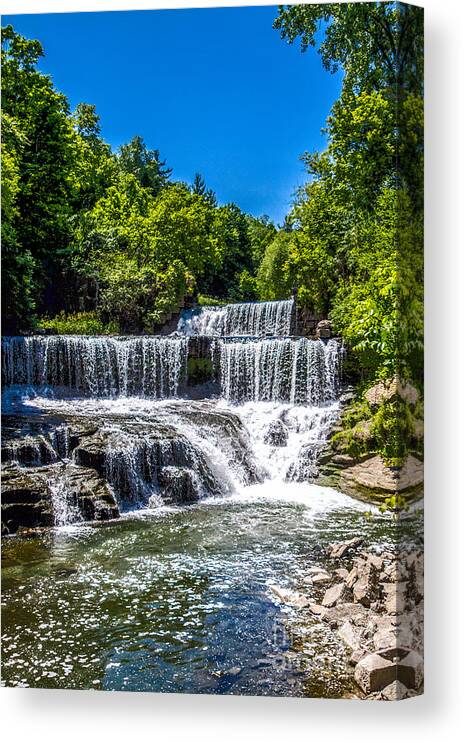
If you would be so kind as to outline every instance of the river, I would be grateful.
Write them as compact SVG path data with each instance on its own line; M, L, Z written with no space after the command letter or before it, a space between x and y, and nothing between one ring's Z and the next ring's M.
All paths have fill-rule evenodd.
M367 546L396 548L400 525L376 509L314 482L317 453L339 415L341 346L335 341L256 337L252 333L290 327L291 302L282 302L280 307L210 309L203 318L183 317L179 336L167 338L7 338L4 342L4 409L14 434L5 444L10 470L46 475L55 526L2 539L2 660L4 684L40 687L199 693L335 697L351 695L354 691L347 649L329 626L310 614L304 626L292 609L277 602L271 586L301 588L310 566L326 566L328 544L362 535ZM100 474L116 499L119 518L103 522L88 522L66 483L98 447ZM218 393L197 401L185 391L190 337L211 327L213 361L218 358ZM191 499L173 503L165 486L168 475L188 487ZM243 335L231 340L218 334L230 321ZM26 439L36 458L25 463L18 452ZM72 448L76 425L87 436Z

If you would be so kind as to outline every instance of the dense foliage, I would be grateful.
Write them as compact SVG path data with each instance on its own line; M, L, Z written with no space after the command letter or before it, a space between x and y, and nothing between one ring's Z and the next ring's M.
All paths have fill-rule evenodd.
M286 248L270 245L261 270L268 276L279 276L287 291L292 283L298 286L299 302L318 314L329 315L355 357L358 374L367 380L399 374L421 383L422 347L423 179L423 13L421 9L393 2L299 5L281 7L274 25L290 44L300 38L302 50L318 44L324 66L331 72L342 66L344 74L341 96L334 105L327 122L328 148L322 153L305 153L302 158L310 176L310 182L299 191L287 220L288 230Z
M328 118L326 151L302 154L310 178L298 191L284 225L278 229L265 217L253 218L233 204L221 205L197 172L192 185L176 182L158 150L149 149L140 135L114 153L103 140L95 107L82 103L72 113L65 97L54 89L51 79L37 70L37 61L43 53L40 43L22 38L9 26L3 30L3 142L2 163L3 319L5 332L33 329L39 317L67 316L78 313L100 324L92 326L130 332L152 332L196 292L222 302L289 298L296 287L298 303L306 312L330 317L349 350L355 375L366 382L400 373L421 385L422 347L423 113L422 9L391 2L281 6L274 26L290 44L299 39L303 51L316 45L328 72L343 67L343 89ZM76 321L77 331L87 323Z
M338 451L357 457L370 451L380 453L387 463L400 465L410 450L421 456L421 409L412 410L399 394L381 403L375 412L366 404L364 390L377 379L409 379L418 387L422 387L423 301L423 9L392 2L281 6L275 26L290 44L300 38L302 51L318 44L324 67L332 72L342 65L344 73L341 95L332 108L327 124L328 148L322 153L304 153L303 158L311 180L299 191L287 220L288 231L285 251L268 248L273 274L297 285L299 302L313 312L329 315L348 349L349 367L358 383L356 399L342 419L342 430L332 441Z

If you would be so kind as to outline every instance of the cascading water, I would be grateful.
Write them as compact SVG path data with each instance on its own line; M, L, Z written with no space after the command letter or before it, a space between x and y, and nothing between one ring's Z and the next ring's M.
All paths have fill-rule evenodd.
M190 337L194 329L185 325L186 334L167 337L59 337L5 338L2 345L8 439L4 446L6 480L11 498L31 487L32 504L9 502L10 511L45 511L41 525L53 525L61 531L44 536L51 549L50 580L46 587L47 606L56 605L58 620L73 641L83 635L78 657L98 645L105 669L101 688L205 690L205 678L239 678L253 692L276 693L276 667L266 665L257 680L257 670L268 657L281 661L283 653L270 650L270 629L282 612L270 596L269 585L291 585L314 553L319 566L326 544L337 540L340 520L354 509L343 494L309 483L315 480L318 454L339 414L338 399L342 352L340 342L288 337L291 301L271 305L250 305L204 314L202 321L213 325L209 337ZM56 647L51 673L66 688L68 650L57 645L51 620L45 623L39 609L37 634L42 638L44 626L50 625L50 646ZM65 541L83 551L75 566L66 547L66 563L58 570L57 552ZM15 620L10 661L15 661L17 643L24 637L30 652L31 636ZM318 684L335 652L331 645L314 669ZM206 370L200 392L193 390L192 369ZM43 553L39 556L40 580L29 580L22 599L35 583L43 591ZM108 521L110 528L84 528L85 520ZM84 634L98 621L102 628L101 638ZM138 685L147 656L149 685ZM34 674L44 655L38 647L33 666ZM219 332L250 333L245 337L220 336ZM89 667L97 667L96 656L89 657ZM354 519L353 529L359 534L360 521ZM17 678L28 678L22 665ZM30 616L31 605L18 614ZM76 614L83 622L76 632ZM119 611L108 622L109 610ZM239 674L228 673L239 664Z
M113 488L123 509L129 506L146 506L155 502L162 503L163 499L160 494L163 490L170 500L181 502L194 501L202 497L221 494L221 487L211 470L203 452L196 447L184 436L178 435L157 439L147 436L137 437L120 430L113 433L105 453L105 470L106 478Z
M69 428L65 425L59 425L48 432L35 435L27 435L4 441L2 447L2 459L3 463L11 463L16 465L29 467L34 466L44 466L69 457Z
M288 401L294 404L320 405L335 400L340 382L341 346L336 340L330 340L326 343L302 338L296 341L286 338L258 340L253 342L224 340L219 341L220 370L222 394L227 401Z
M182 314L178 324L177 332L187 335L226 336L287 336L291 334L292 317L294 309L294 300L264 302L231 304L223 306L204 307L199 310L185 310Z
M182 336L158 337L131 337L43 336L3 338L3 383L12 390L25 389L22 399L27 407L97 420L101 428L87 440L96 447L97 454L81 445L72 452L67 424L55 425L51 432L8 442L4 449L5 459L15 465L59 467L63 459L72 465L95 467L110 485L121 508L144 507L164 502L187 503L203 497L269 491L272 482L291 487L315 477L317 455L339 413L337 400L340 384L342 349L338 340L323 341L288 337L294 305L291 300L208 308L185 314L178 327ZM210 351L214 372L219 382L220 400L162 402L187 390L188 358L201 358ZM52 476L51 489L56 524L77 521L78 513L67 490L65 476L61 483ZM206 345L191 337L200 333L211 337ZM74 397L67 402L68 390Z
M5 442L2 448L2 461L16 464L20 466L39 466L55 462L57 458L56 452L50 441L44 436L26 436L22 438Z
M44 337L5 337L2 342L2 367L4 384L67 389L98 397L130 396L138 395L156 398L175 397L185 380L187 357L187 338L133 337L110 337L58 336Z
M68 476L65 468L62 472L56 471L54 477L49 477L47 481L50 492L55 526L65 526L83 522L83 517L77 502L77 498L68 484Z

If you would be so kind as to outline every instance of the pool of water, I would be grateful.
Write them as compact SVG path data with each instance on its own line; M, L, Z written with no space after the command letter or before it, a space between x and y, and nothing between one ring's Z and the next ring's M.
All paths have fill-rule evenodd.
M325 565L327 544L363 533L367 545L393 546L399 539L399 525L386 516L365 513L367 506L326 488L305 484L294 484L282 494L252 487L244 494L216 500L205 500L191 507L138 511L109 524L75 526L51 530L32 538L5 538L2 547L2 661L3 684L41 687L197 693L340 697L352 692L346 649L327 626L309 616L304 635L294 635L292 611L275 602L269 585L298 586L310 565Z

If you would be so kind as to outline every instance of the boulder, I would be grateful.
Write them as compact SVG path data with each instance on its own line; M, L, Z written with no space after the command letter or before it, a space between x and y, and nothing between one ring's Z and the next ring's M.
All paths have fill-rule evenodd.
M384 660L392 663L396 669L396 680L398 680L409 689L417 690L422 686L424 674L423 667L423 658L419 653L411 649L397 646L377 652L376 655Z
M359 547L363 544L363 538L355 537L355 538L342 542L335 544L330 544L330 559L338 559L343 557L350 551L355 549Z
M310 575L320 574L324 573L328 574L324 568L322 567L316 566L312 566L307 570Z
M353 651L349 661L351 665L356 665L365 657L367 653L364 649L358 648Z
M308 607L310 611L313 615L318 616L323 619L327 616L328 610L328 609L323 606L313 602L310 602Z
M357 663L354 673L355 680L362 690L367 694L379 691L397 680L397 668L395 663L377 653L370 653Z
M54 524L51 497L46 477L36 469L29 471L15 467L5 466L2 470L2 502L1 509L2 533L7 534L16 533L20 527L32 528L42 526L50 526Z
M383 401L387 401L397 396L401 397L405 402L413 407L419 399L419 392L408 382L403 382L399 376L394 376L390 381L380 382L366 390L365 394L365 398L371 406L379 406Z
M170 503L177 504L196 502L199 498L198 484L195 478L194 472L190 469L185 467L169 466L165 466L160 471L158 477L159 482L162 489L162 496L164 500Z
M284 447L287 445L289 432L284 423L280 420L275 420L270 423L264 437L264 442L269 445L279 447Z
M390 701L402 700L408 696L408 689L398 680L397 680L385 687L381 692L381 696L383 700Z
M28 467L45 465L56 461L57 456L50 442L42 435L33 436L28 435L23 438L18 440L12 440L5 442L2 448L2 462L17 462L22 465Z
M298 592L275 585L271 585L270 588L271 592L277 597L280 602L298 609L300 609L310 606L310 601L306 596Z
M63 495L78 508L83 520L109 520L119 516L119 510L113 495L107 483L95 470L73 465L58 464L50 466L25 470L14 467L4 467L2 474L2 522L7 533L15 533L21 528L49 527L55 525L54 501L52 493L55 484L61 482L63 486Z
M335 454L331 459L334 464L336 464L342 468L350 466L355 464L355 460L352 456L345 454Z
M366 606L367 608L372 603L378 599L380 591L379 584L379 575L378 571L371 562L367 561L361 565L357 570L358 578L353 586L353 591L354 601Z
M355 389L352 387L346 387L345 391L339 396L339 403L343 406L347 406L355 399L356 395Z
M386 650L395 645L397 641L396 632L394 628L390 630L381 629L376 632L373 637L373 643L374 647L377 651L381 650Z
M351 571L350 571L345 579L346 585L351 589L352 589L356 582L358 578L358 572L356 567L352 567Z
M336 621L338 626L342 626L345 620L348 620L355 626L363 628L367 623L370 614L369 610L360 604L349 602L340 602L331 608L327 608L327 614L330 619ZM349 590L350 600L352 599Z
M96 521L111 520L119 517L119 509L108 483L96 472L92 469L71 466L66 468L64 474L66 485L67 495L74 499L84 520L89 521L98 520Z
M323 339L332 338L332 325L331 320L325 319L317 323L316 329L316 334L318 338Z
M101 474L104 475L106 471L106 455L108 443L108 434L97 433L87 437L81 441L74 451L74 459L77 464L84 467L89 467L94 469Z
M395 616L400 616L404 613L405 609L406 587L406 583L402 582L396 582L394 583L383 583L382 587L383 593L385 610L388 615Z
M422 655L411 649L407 654L399 659L397 664L398 674L398 679L408 688L417 690L422 686L424 675L424 668Z
M338 632L341 637L348 646L354 651L361 648L361 637L359 632L358 632L350 621L345 621L339 629Z
M423 462L413 456L409 455L401 468L391 467L386 466L381 456L375 455L353 466L341 470L341 485L349 492L363 492L367 490L385 497L393 494L420 487L423 481Z
M327 571L324 571L317 573L312 576L312 580L313 584L317 586L320 585L329 583L332 579L331 575L326 572Z
M322 603L323 607L331 608L337 604L335 603L346 601L350 599L351 595L349 590L344 582L341 582L331 587L326 590Z
M377 572L381 572L383 568L384 563L383 558L374 554L363 554L363 556L366 556L367 561Z

